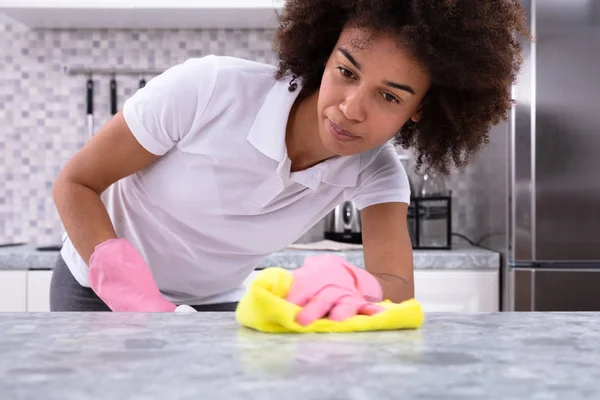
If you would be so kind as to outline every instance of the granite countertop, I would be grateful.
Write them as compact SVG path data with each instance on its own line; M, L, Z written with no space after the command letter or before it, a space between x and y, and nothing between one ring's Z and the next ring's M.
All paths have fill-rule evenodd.
M454 243L452 250L413 250L414 269L500 269L500 253L468 245L463 242ZM37 251L35 245L25 245L23 246L0 248L0 270L29 270L52 269L59 255L59 251ZM305 257L325 252L321 250L308 250L286 249L269 255L257 264L256 268L261 269L274 266L290 269L294 269L301 265ZM357 266L364 268L363 250L334 251Z
M133 399L239 399L243 398L288 399L461 399L598 399L600 394L596 371L600 370L600 313L450 313L428 314L420 330L341 334L264 334L241 327L236 323L233 313L153 314L110 313L0 313L0 390L3 398L14 400L27 399Z

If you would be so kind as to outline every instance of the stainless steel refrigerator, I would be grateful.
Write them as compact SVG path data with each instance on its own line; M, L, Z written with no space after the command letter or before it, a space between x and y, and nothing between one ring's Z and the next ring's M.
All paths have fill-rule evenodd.
M526 60L518 83L513 89L517 103L509 121L508 241L501 288L503 311L600 311L600 0L522 0L536 42L524 46Z

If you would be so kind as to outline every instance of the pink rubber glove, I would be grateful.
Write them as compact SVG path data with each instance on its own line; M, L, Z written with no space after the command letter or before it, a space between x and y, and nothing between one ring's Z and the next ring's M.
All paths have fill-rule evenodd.
M382 288L376 278L368 272L353 265L341 257L328 254L305 258L304 265L293 272L294 280L285 299L303 308L297 315L296 320L300 325L306 325L327 315L330 320L342 321L357 314L370 315L383 311L383 308L371 303L382 301Z
M126 239L121 238L117 239L110 239L98 245L89 260L89 271L88 276L91 287L94 291L108 306L112 311L149 312L174 312L177 306L165 298L160 292L154 281L150 270L142 257L132 244Z

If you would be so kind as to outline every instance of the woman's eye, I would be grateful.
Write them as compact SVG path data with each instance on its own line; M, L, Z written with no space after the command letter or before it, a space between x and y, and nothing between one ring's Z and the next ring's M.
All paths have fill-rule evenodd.
M398 99L388 93L383 93L382 95L386 101L391 102L399 103Z
M353 77L353 73L349 70L343 67L338 67L338 68L343 76L347 78L351 78Z

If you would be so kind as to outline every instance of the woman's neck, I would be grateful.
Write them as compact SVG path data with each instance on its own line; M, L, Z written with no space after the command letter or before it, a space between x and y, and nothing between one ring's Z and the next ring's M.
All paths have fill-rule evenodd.
M319 133L319 123L317 110L318 96L318 90L313 93L307 94L301 92L291 109L286 130L286 145L288 156L291 162L291 171L293 172L307 169L335 155L328 151L322 144Z

